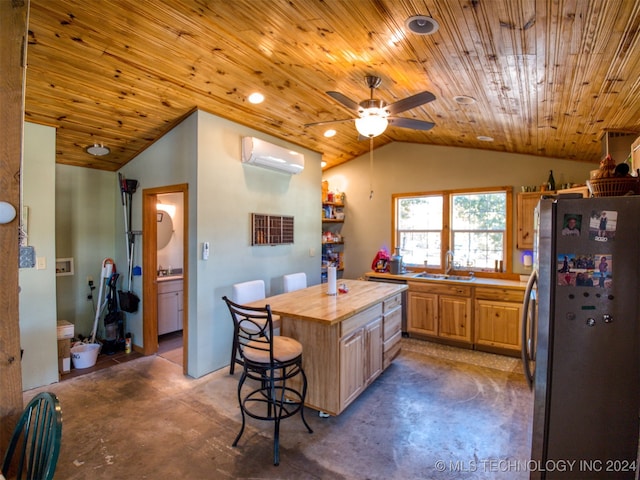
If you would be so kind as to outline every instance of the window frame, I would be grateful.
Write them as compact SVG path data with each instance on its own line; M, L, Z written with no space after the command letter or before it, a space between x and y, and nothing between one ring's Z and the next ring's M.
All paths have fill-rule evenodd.
M456 274L461 274L470 272L479 273L483 276L499 276L506 273L512 273L513 241L513 186L497 186L495 187L486 187L444 190L417 192L399 193L392 194L391 210L392 224L392 252L399 245L398 220L398 200L405 198L435 196L441 196L443 201L440 261L440 268L411 265L406 267L408 271L425 271L433 273L444 273L446 252L452 249L451 207L453 195L468 195L504 192L506 197L505 250L502 272L497 272L493 269L486 268L482 269L453 268Z

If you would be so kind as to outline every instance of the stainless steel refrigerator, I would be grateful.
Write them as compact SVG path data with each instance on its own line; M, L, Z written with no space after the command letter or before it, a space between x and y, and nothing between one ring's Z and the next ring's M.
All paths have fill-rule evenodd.
M640 196L592 198L558 197L542 198L536 210L536 232L534 252L534 269L526 291L522 323L523 367L534 393L531 460L529 467L531 479L633 479L635 475L638 446L640 402Z

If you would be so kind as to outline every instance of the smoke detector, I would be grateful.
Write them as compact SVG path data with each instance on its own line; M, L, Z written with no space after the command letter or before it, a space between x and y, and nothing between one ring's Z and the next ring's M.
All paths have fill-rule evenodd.
M104 156L109 154L110 153L110 149L101 144L94 144L86 147L85 150L88 153L94 156Z

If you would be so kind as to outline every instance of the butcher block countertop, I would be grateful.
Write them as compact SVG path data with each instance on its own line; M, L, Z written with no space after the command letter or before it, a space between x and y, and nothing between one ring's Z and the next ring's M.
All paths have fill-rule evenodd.
M407 285L393 284L344 279L338 281L338 286L345 284L349 291L335 295L327 295L327 283L313 286L303 289L274 296L248 304L248 306L262 307L266 304L270 305L272 313L285 317L307 320L330 325L340 322L374 305L407 289Z

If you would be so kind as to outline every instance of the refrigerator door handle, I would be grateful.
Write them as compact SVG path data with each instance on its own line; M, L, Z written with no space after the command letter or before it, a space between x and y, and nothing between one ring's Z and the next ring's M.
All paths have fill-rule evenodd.
M533 388L534 376L534 371L531 367L531 363L535 360L535 352L536 348L535 341L536 298L534 297L535 293L534 287L537 283L537 273L535 269L529 278L525 292L522 311L521 328L521 355L524 373L528 384L531 390Z

